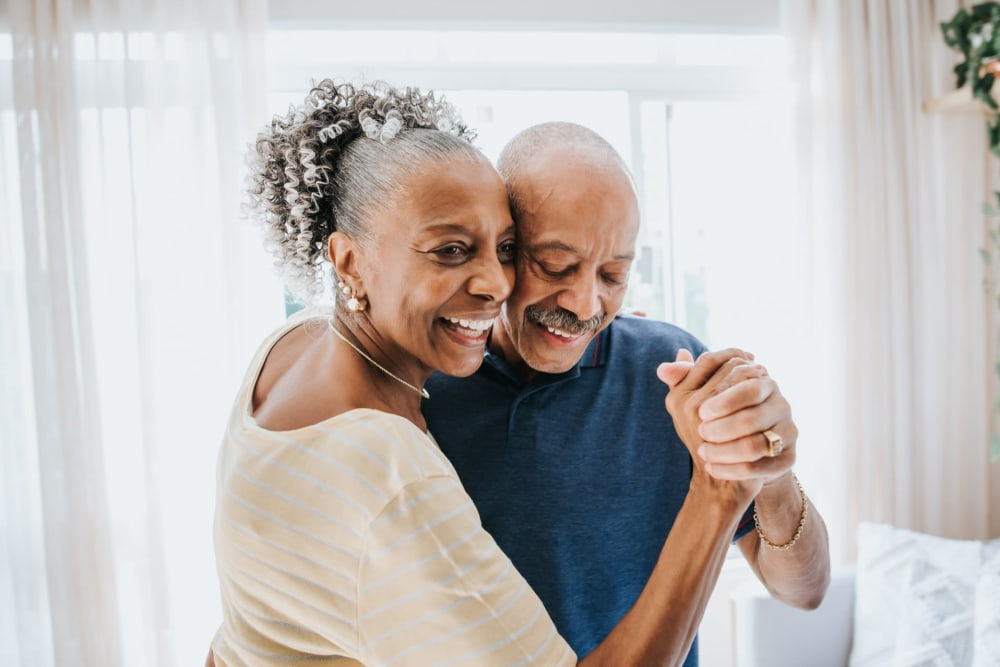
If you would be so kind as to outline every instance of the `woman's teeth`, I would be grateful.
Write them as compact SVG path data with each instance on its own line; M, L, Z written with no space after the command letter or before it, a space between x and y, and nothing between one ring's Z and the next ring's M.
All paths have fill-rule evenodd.
M475 335L480 334L489 329L494 323L495 319L477 320L472 320L444 317L446 321L471 332Z

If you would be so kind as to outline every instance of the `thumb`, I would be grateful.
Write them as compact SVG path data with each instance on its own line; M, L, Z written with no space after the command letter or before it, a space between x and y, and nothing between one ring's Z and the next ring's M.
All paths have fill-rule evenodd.
M666 362L659 365L656 371L658 378L672 389L686 377L693 366L694 361L691 352L685 349L678 350L675 362Z

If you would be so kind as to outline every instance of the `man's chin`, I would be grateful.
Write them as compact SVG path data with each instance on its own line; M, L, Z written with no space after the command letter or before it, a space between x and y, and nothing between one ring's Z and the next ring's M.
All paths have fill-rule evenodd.
M552 351L551 346L545 345L536 347L530 358L526 360L529 366L535 371L550 374L556 374L568 371L577 365L583 356L589 342L589 339L579 341L577 346Z

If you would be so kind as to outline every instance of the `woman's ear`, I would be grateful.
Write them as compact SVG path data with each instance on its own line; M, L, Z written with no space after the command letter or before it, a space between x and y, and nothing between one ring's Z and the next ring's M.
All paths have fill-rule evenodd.
M328 254L337 277L351 288L353 292L362 292L362 282L359 270L360 250L355 242L343 232L335 231L328 237Z

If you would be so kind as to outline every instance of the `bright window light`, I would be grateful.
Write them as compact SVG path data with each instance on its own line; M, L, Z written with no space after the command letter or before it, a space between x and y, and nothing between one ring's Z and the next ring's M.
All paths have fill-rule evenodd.
M267 35L267 46L268 56L272 61L293 62L366 62L370 63L385 62L406 62L417 63L434 61L438 55L438 33L430 32L359 30L354 31L314 30L270 30Z
M797 242L793 235L779 234L788 212L769 202L785 202L790 166L788 102L782 91L785 79L784 38L772 35L517 31L363 31L285 30L269 32L272 110L277 114L302 101L310 82L329 76L434 89L452 102L478 135L477 145L494 161L509 138L528 126L548 120L565 120L589 126L607 139L633 168L643 210L643 222L626 304L688 328L710 345L724 345L747 338L745 295L751 290L769 288L754 281L761 274L741 265L741 250L767 241L767 250L782 257L795 251L774 244ZM748 67L755 70L753 81L765 82L764 92L746 84ZM740 238L740 248L727 243Z
M657 59L657 43L654 35L644 34L537 32L513 33L509 32L457 32L448 34L446 40L446 53L449 60L456 63L470 62L501 63L592 64L655 63Z
M671 38L675 63L680 66L722 66L739 67L782 66L787 61L785 38L779 35L733 35L702 34L698 35L678 35Z

